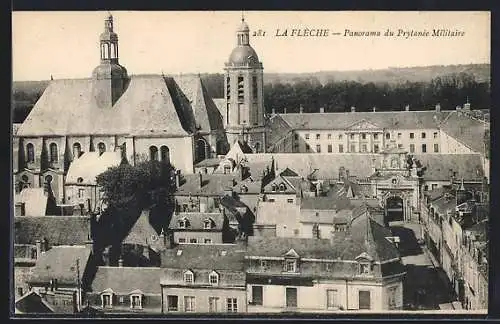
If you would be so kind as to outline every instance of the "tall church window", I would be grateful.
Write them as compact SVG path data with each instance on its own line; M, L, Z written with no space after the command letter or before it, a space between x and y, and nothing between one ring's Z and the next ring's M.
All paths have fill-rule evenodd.
M244 99L244 79L241 75L239 78L238 76L238 100L243 101Z
M150 160L153 161L158 161L158 148L155 146L150 146L149 150L150 152Z
M50 157L50 162L57 162L58 160L58 150L57 145L56 143L52 143L49 145Z
M27 162L34 162L35 160L35 152L34 145L32 143L28 143L26 146L27 156Z
M253 76L252 83L252 88L253 96L254 100L257 100L258 96L258 90L257 81L257 77L255 76Z
M80 157L81 153L81 144L77 142L73 144L73 157L76 158Z
M162 147L161 145L160 151L161 157L161 161L166 163L170 163L169 150L169 148L167 146L163 145Z

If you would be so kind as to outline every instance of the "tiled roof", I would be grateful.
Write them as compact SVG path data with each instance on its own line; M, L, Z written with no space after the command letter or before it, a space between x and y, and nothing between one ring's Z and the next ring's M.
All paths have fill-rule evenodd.
M222 159L217 157L215 158L209 158L201 161L196 164L195 163L195 167L211 167L218 166L222 160Z
M32 270L29 282L44 283L49 282L53 279L57 279L57 282L61 284L77 285L77 260L79 260L80 273L80 281L83 277L84 271L91 253L91 249L85 246L55 246L45 252L38 258L35 266Z
M200 188L200 174L185 174L181 183L175 194L182 195L192 195L215 196L220 196L224 195L224 191L226 188L233 187L232 179L236 179L236 175L208 174L202 174L202 179L203 183Z
M359 217L352 222L349 233L342 232L334 234L333 239L314 239L294 238L272 237L258 237L250 236L248 239L248 246L247 255L254 256L266 256L281 257L292 248L303 258L329 259L354 260L364 252L368 253L375 261L381 261L390 260L400 257L395 246L385 238L392 236L390 231L368 217Z
M341 198L333 199L330 197L304 197L301 201L301 210L333 210L352 209L355 207L351 205L349 199L345 198Z
M141 214L123 241L123 244L131 244L145 246L152 245L156 245L159 238L157 231L152 226L149 221L149 210L143 210Z
M96 104L93 94L93 81L88 79L52 80L18 131L18 135L25 136L86 134L114 134L187 136L188 132L193 132L191 126L197 123L203 130L216 127L221 127L222 123L220 114L211 99L206 96L206 92L198 77L179 77L173 79L180 90L173 93L169 90L166 80L161 76L133 76L123 94L118 100L113 107L101 108ZM187 107L182 106L181 102L188 102Z
M382 129L433 129L438 127L438 122L444 120L450 112L446 111L439 112L431 111L387 111L383 112L359 112L353 113L349 112L343 113L301 113L280 114L279 116L294 129L314 130L319 129L330 130L344 130L356 123L364 120Z
M96 274L91 286L91 290L96 293L99 293L107 289L111 289L114 293L121 294L128 294L137 289L141 290L145 294L161 294L160 280L162 272L162 269L155 267L119 267L99 266L97 270Z
M260 177L266 168L271 166L272 157L281 169L289 168L300 176L305 178L311 174L317 168L316 175L318 179L334 179L338 178L339 170L341 166L350 171L350 175L360 178L366 178L372 174L372 160L375 159L375 163L380 164L383 156L379 154L347 153L338 154L324 153L309 153L304 154L288 153L261 153L257 154L247 154L248 166L252 175Z
M24 188L19 194L15 195L15 203L25 203L25 216L45 216L47 211L47 207L48 197L43 188Z
M96 185L96 177L100 174L112 167L120 165L121 161L122 161L120 152L105 152L100 155L99 152L86 152L76 159L70 164L66 178L66 184L87 184ZM82 182L77 182L80 177Z
M165 268L163 271L163 275L161 281L162 285L188 286L192 288L199 286L211 286L209 279L209 275L215 270L211 269L189 269L193 273L193 283L184 283L184 274L188 269L170 268ZM233 287L238 286L245 289L246 277L244 270L241 269L237 270L219 270L214 271L218 274L218 287Z
M222 230L224 222L224 216L220 213L174 213L172 216L169 227L169 229L174 230L179 230L204 231L204 225L206 220L211 220L213 226L211 230ZM179 221L187 218L189 226L185 229L179 227Z
M421 154L415 155L415 158L422 163L422 166L426 168L423 173L423 179L429 181L435 180L436 181L441 180L445 181L450 179L450 170L456 172L455 177L457 179L463 179L466 181L476 180L481 181L484 176L484 173L482 159L480 154L436 154L431 153L427 154Z
M484 141L485 129L490 129L490 125L477 119L471 118L457 111L453 111L449 115L441 126L442 131L468 147L478 153L484 153Z
M88 217L74 216L19 216L14 217L14 242L18 244L35 244L37 240L42 240L45 238L50 246L59 245L74 245L83 244L88 240L88 236L90 232L90 222Z
M162 268L189 269L226 270L231 270L242 271L244 268L243 260L245 251L243 247L237 244L180 244L174 248L163 251L161 256L162 262Z

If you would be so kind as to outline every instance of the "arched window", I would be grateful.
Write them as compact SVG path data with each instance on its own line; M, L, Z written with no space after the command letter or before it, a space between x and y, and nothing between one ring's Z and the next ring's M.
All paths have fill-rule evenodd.
M76 158L80 157L81 153L81 144L77 142L73 144L73 157Z
M50 183L49 184L52 182L53 178L51 175L47 175L45 178L46 183Z
M158 161L158 148L155 146L150 146L149 150L150 156L150 160L153 161Z
M218 285L219 281L219 276L217 272L213 271L209 274L209 283L212 285Z
M170 163L170 157L169 148L166 146L164 145L160 147L160 149L161 161L166 163Z
M102 155L105 151L106 153L106 145L102 142L101 141L98 145L98 149L99 155Z
M286 189L286 187L283 183L279 185L280 192L281 191L285 191Z
M58 150L57 145L56 143L52 143L49 145L50 155L50 162L57 162L58 160Z
M32 143L28 143L26 146L27 156L27 162L35 162L35 152L34 145Z
M198 161L202 161L206 159L207 144L205 140L203 139L199 139L197 142L196 146L197 158Z

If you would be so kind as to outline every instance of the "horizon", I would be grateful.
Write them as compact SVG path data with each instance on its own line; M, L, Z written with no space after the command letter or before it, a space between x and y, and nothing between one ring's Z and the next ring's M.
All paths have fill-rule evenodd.
M352 73L361 72L382 71L386 70L403 69L433 68L438 67L466 66L469 65L491 65L489 62L487 63L473 63L463 64L435 65L409 66L393 67L371 69L349 70L326 70L307 72L268 72L264 71L264 75L267 74L279 74L283 75L292 74L308 74L329 73L333 73L338 72L345 73L354 72ZM175 76L200 75L209 75L222 74L225 72L218 72L180 73L163 73L163 75L168 76ZM51 81L50 75L48 79L30 80L12 80L13 83L18 82L38 82ZM128 73L129 77L133 76L137 76L162 75L162 73L142 73L134 74ZM54 79L55 80L87 79L91 79L91 75L86 77L72 78L71 77Z
M244 15L252 33L265 29L267 36L251 36L250 42L263 64L265 73L290 74L332 72L347 72L448 65L490 64L490 12L339 12L247 11ZM154 12L117 11L112 13L120 48L120 64L126 67L130 75L155 74L207 74L224 73L224 65L236 43L235 31L241 19L241 11ZM99 38L107 11L83 12L12 12L12 51L13 81L37 81L50 80L50 75L57 79L87 78L91 76L92 69L99 64ZM332 36L300 38L294 37L278 37L272 34L278 29L305 28L329 28L333 31L343 32L347 28L354 30L378 30L404 28L419 30L437 28L447 28L451 30L458 25L465 31L464 37L402 38Z

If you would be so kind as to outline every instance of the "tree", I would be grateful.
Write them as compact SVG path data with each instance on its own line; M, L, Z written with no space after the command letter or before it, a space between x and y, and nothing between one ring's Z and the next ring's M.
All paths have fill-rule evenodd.
M133 166L126 163L110 168L97 176L96 180L103 193L103 202L107 207L100 216L95 239L97 244L102 247L112 244L118 244L140 215L142 210L154 206L158 206L163 210L154 214L163 216L163 220L153 220L161 229L169 219L165 216L168 212L170 205L168 201L169 194L175 190L174 169L170 164L157 161L142 161Z

